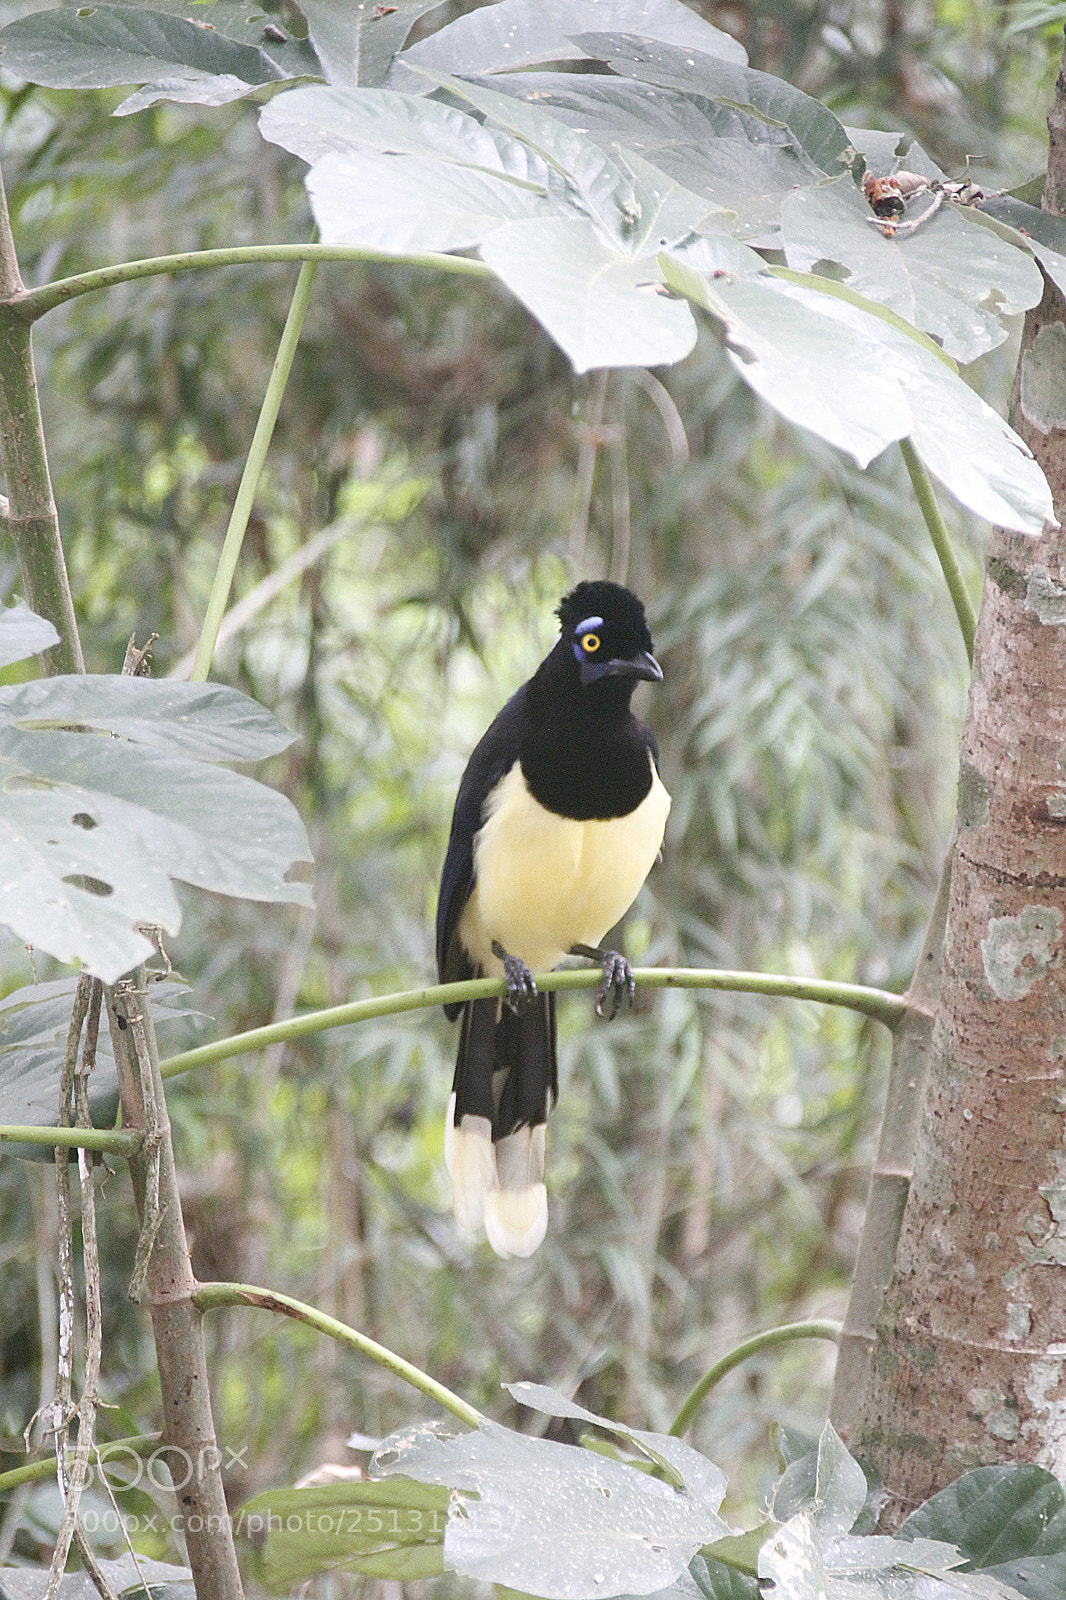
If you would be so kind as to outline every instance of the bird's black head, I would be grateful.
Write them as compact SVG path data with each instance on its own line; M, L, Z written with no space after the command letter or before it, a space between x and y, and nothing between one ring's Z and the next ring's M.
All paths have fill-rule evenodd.
M641 601L623 586L604 580L581 582L560 601L557 611L562 627L561 644L570 646L583 688L606 678L644 679L661 682L662 673L652 653L652 642Z

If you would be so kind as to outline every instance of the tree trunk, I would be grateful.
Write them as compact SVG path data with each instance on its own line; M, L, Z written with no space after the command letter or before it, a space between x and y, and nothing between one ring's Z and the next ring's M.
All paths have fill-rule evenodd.
M882 1525L896 1525L911 1508L967 1469L992 1462L1033 1461L1063 1478L1066 1466L1066 993L1066 534L1047 526L1038 539L994 530L990 541L966 723L961 740L959 795L942 962L923 1109L893 1275L881 1308L863 1383L837 1384L833 1418L855 1452L874 1462L890 1493ZM1066 301L1049 282L1042 303L1027 315L1013 403L1013 424L1034 451L1052 486L1057 516L1066 521ZM1066 81L1061 73L1049 125L1052 135L1044 208L1058 210L1066 189Z

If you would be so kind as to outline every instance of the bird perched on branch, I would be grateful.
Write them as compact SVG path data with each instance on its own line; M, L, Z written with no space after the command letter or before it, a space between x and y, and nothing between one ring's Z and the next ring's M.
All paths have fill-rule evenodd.
M492 1247L500 1256L529 1256L545 1237L547 1217L544 1163L545 1121L557 1094L555 995L537 992L532 972L554 968L568 952L600 960L604 971L596 1011L611 1018L634 991L633 972L624 957L599 943L630 907L659 852L671 800L657 773L658 749L652 733L629 709L638 680L661 681L642 604L629 590L608 581L580 582L559 604L560 637L537 671L506 703L472 753L459 788L437 906L437 961L442 982L502 975L508 996L445 1006L449 1018L463 1014L459 1050L445 1133L445 1156L453 1186L453 1207L460 1226L472 1232L484 1225Z

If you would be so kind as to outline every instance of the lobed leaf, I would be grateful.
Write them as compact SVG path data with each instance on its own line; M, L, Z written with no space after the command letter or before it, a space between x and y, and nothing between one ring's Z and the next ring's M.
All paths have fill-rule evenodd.
M1002 342L1010 332L1003 320L1036 303L1042 294L1042 277L1033 259L969 217L966 210L947 206L914 234L886 238L872 223L873 213L849 177L824 186L801 190L785 198L781 215L785 251L789 266L808 271L824 260L844 267L847 282L858 292L894 309L907 321L934 335L953 358L966 363Z
M929 470L960 502L987 520L1026 533L1035 533L1054 515L1047 482L1024 442L954 372L915 337L869 309L811 279L811 288L767 275L709 276L686 264L684 251L660 257L666 283L712 312L725 328L728 354L739 374L779 412L848 452L861 467L893 441L909 436Z

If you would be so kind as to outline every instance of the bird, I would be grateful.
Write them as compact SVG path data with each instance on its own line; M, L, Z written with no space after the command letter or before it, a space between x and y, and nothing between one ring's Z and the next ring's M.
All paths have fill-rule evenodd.
M532 973L554 968L568 953L599 960L604 972L595 1010L610 1019L636 987L629 961L599 943L632 904L660 852L671 801L658 773L659 749L652 733L631 711L630 700L639 681L662 681L642 603L630 590L606 579L579 582L558 604L559 638L530 679L508 700L475 746L459 785L441 879L436 920L436 959L442 984L486 975L505 979L506 997L444 1004L448 1018L462 1017L455 1075L446 1119L444 1153L453 1188L453 1212L461 1230L485 1233L498 1257L526 1257L538 1248L546 1233L545 1123L558 1094L555 993L538 991Z

